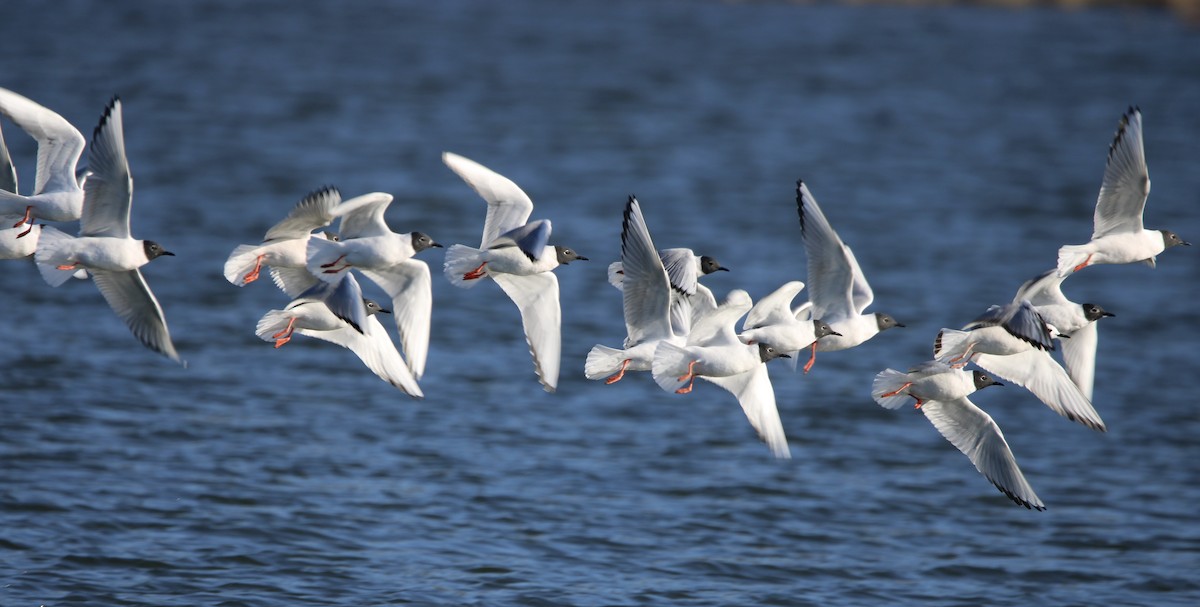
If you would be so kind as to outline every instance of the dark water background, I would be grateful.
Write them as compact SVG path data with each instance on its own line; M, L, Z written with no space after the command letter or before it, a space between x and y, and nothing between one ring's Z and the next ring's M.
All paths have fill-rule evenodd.
M874 373L924 360L937 328L962 324L1053 263L1058 245L1086 241L1108 144L1127 104L1141 105L1153 188L1145 221L1200 242L1200 32L1162 12L1134 10L897 9L773 3L476 1L378 3L200 2L189 3L5 2L0 8L0 83L58 111L88 134L113 93L123 97L128 153L136 182L132 229L178 253L146 267L188 369L141 349L89 284L47 287L29 262L7 262L0 276L7 344L0 351L0 605L1195 605L1200 601L1200 415L1196 410L1198 247L1169 250L1158 265L1093 268L1066 282L1067 295L1116 312L1102 324L1095 405L1111 428L1105 436L1058 418L1018 388L991 389L973 399L996 417L1047 512L1030 512L1006 500L916 412L882 410L868 396ZM304 338L277 352L252 334L257 318L287 299L264 281L239 290L223 280L220 266L235 244L255 241L307 191L331 182L349 196L379 190L396 195L387 217L398 231L424 230L443 243L477 242L485 206L438 158L454 150L515 179L554 223L554 239L596 260L561 268L564 370L557 395L543 394L533 375L515 309L494 286L457 291L440 276L441 251L421 254L435 270L432 346L422 402L411 401L370 374L348 351ZM582 378L583 359L591 345L621 341L620 295L605 283L604 266L618 255L621 206L636 192L659 246L693 246L735 269L707 281L718 294L742 287L758 298L805 269L794 206L794 180L804 178L868 275L880 309L908 324L852 351L822 354L810 375L771 370L795 460L773 462L730 395L704 383L688 398L665 394L644 375L608 387ZM27 188L33 184L34 150L20 130L3 125Z

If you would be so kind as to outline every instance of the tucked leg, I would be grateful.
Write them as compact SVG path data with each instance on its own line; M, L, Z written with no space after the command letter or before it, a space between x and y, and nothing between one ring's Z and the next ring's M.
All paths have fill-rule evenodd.
M464 274L463 277L464 280L471 280L478 279L485 276L484 269L488 262L483 262L476 268Z
M254 268L243 277L243 282L247 284L258 279L260 275L261 263L263 259L263 255L257 256Z
M688 364L688 372L678 378L681 381L689 381L688 385L675 390L677 394L688 394L693 390L695 376L694 371L694 366L700 361L694 360Z
M294 317L289 320L286 328L271 336L276 339L275 348L277 349L289 342L293 333L296 319Z
M618 373L615 374L606 379L605 383L610 385L617 382L621 380L630 362L630 359L625 359L622 363Z

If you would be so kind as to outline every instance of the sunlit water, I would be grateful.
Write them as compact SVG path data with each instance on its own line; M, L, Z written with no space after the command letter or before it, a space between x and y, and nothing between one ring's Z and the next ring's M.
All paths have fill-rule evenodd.
M1127 104L1141 105L1153 188L1145 221L1200 242L1200 81L1198 32L1160 12L870 8L664 1L520 2L288 3L5 3L0 9L1 85L53 107L88 135L112 94L123 98L128 152L136 183L132 230L178 253L145 268L188 366L182 369L140 347L88 283L49 288L29 262L6 262L0 280L7 330L0 363L0 604L7 605L1062 605L1188 605L1200 602L1200 489L1194 307L1200 270L1196 247L1167 251L1157 265L1091 268L1066 282L1067 295L1117 313L1102 323L1095 404L1111 430L1103 435L1059 418L1018 387L992 388L972 398L996 417L1047 512L1027 511L1003 497L915 411L883 411L868 395L874 373L923 361L938 328L961 325L1053 263L1058 245L1086 241L1108 143ZM220 266L234 245L255 241L307 191L332 183L349 196L376 190L396 195L387 217L399 231L421 229L443 243L477 244L485 204L439 160L441 150L456 150L516 180L554 224L554 240L593 258L558 270L563 314L563 372L558 394L543 394L533 374L515 308L493 284L462 292L440 277L441 250L419 255L435 270L435 313L424 401L414 402L374 377L347 350L302 338L277 351L252 335L256 319L287 299L264 280L239 290L223 280ZM872 281L875 305L907 324L854 350L822 354L809 375L771 369L794 460L773 461L730 395L704 382L688 397L665 394L642 374L608 387L582 378L583 359L592 344L621 342L620 295L605 281L605 265L618 257L621 207L629 193L639 196L658 246L691 246L734 269L706 280L718 294L740 287L759 298L806 269L793 200L795 179L804 178ZM33 185L34 148L18 128L3 123L26 189Z

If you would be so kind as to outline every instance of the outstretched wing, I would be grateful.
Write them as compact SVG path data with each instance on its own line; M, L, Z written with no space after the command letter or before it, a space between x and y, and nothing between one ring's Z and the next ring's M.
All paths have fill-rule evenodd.
M362 273L386 291L392 300L392 310L408 366L418 380L423 374L428 353L432 307L432 298L430 270L424 262L412 258L383 270L359 269Z
M768 373L766 364L758 364L750 371L727 377L713 377L701 376L701 378L717 385L733 394L737 399L750 423L760 437L768 446L776 458L787 459L791 457L787 440L777 408L775 395Z
M859 315L873 302L873 293L850 248L845 245L831 226L805 184L798 180L796 197L802 237L808 261L808 275L809 297L813 304L813 316L830 322Z
M525 224L533 209L533 202L514 182L478 163L453 153L444 152L442 156L443 162L469 185L487 202L488 206L480 248L487 248L497 236Z
M0 87L0 112L6 116L38 142L38 155L33 195L49 191L78 191L75 169L86 143L84 138L78 130L58 114L23 96Z
M950 442L970 459L980 473L1013 501L1028 508L1044 510L1045 506L1036 495L1021 471L999 427L989 415L965 398L950 401L926 401L920 409L939 432Z
M340 191L334 186L325 186L306 195L289 213L287 217L269 229L264 238L264 242L302 238L307 238L312 231L329 225L334 218L333 210L341 201Z
M152 293L139 270L135 269L130 271L118 272L99 270L91 270L94 282L109 305L126 324L137 339L150 349L183 364L172 342L161 307Z
M1122 117L1109 152L1107 163L1095 210L1093 240L1114 233L1138 232L1143 229L1143 211L1150 189L1150 181L1144 153L1141 112L1138 108L1130 107Z
M518 275L498 273L491 275L495 281L517 306L520 312L525 333L539 380L547 392L555 392L559 375L561 352L561 315L559 303L559 290L557 278L551 271L529 275Z
M392 195L380 192L374 192L353 198L337 205L331 212L333 216L340 217L338 236L340 240L386 235L392 233L385 220L384 214L393 199Z
M622 234L623 310L628 336L627 344L639 344L649 340L667 338L673 335L670 315L671 297L670 284L661 259L654 246L638 202L632 195L625 206Z
M129 218L132 199L133 184L125 151L121 102L115 97L110 103L95 130L89 151L89 168L92 172L85 184L80 236L104 236L120 238L130 238Z

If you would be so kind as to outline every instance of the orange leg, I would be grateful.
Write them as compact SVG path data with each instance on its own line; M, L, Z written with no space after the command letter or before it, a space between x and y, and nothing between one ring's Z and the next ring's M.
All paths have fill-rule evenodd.
M76 270L79 262L72 262L74 263L61 265L56 266L56 269L65 271L72 270Z
M817 350L817 342L814 341L811 347L812 350L810 358L803 368L804 373L808 373L815 362L815 358Z
M675 390L677 394L688 394L693 390L695 375L693 371L694 367L699 361L697 360L692 360L688 366L688 372L678 378L681 381L687 381L689 382L687 386Z
M971 355L975 342L970 342L962 354L953 358L949 361L954 368L962 368L970 361Z
M258 279L260 275L261 263L264 256L262 255L257 256L254 268L243 277L243 282L247 284Z
M326 264L323 264L319 267L324 268L323 273L336 273L350 267L349 263L344 264L341 268L336 268L332 267L343 261L346 256L345 253L333 261Z
M14 228L20 227L23 223L28 223L32 225L33 221L32 212L32 206L27 206L23 218L11 226Z
M1083 262L1079 264L1074 267L1073 272L1077 272L1083 269L1088 266L1092 257L1092 254L1089 254L1087 258Z
M480 278L485 275L484 269L487 263L485 262L480 264L477 268L464 274L463 277L464 280L472 280Z
M881 398L886 398L890 397L895 396L905 389L911 386L913 382L907 382L895 390L885 393L880 395Z
M606 379L605 383L609 385L621 380L630 362L630 359L626 359L622 363L618 373Z
M918 409L925 403L922 399L914 397L916 400L916 402L914 406L914 409Z
M276 339L275 348L277 349L289 342L294 331L293 326L296 320L293 316L289 321L286 328L271 336Z

